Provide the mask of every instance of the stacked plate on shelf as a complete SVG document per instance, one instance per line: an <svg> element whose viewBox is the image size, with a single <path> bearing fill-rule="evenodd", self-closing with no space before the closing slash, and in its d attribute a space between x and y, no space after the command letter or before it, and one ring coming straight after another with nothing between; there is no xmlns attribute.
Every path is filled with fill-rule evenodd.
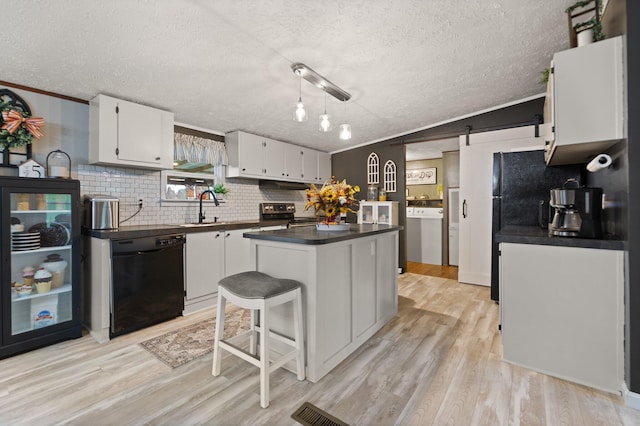
<svg viewBox="0 0 640 426"><path fill-rule="evenodd" d="M11 234L12 244L12 251L34 250L40 248L40 232L14 232Z"/></svg>

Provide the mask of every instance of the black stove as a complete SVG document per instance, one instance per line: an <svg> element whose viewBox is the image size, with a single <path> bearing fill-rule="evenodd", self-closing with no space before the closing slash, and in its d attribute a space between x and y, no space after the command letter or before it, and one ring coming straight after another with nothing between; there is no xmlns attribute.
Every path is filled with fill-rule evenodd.
<svg viewBox="0 0 640 426"><path fill-rule="evenodd" d="M315 217L295 217L296 208L294 203L259 203L260 220L263 221L280 220L278 221L287 220L289 223L289 227L312 226L316 223Z"/></svg>

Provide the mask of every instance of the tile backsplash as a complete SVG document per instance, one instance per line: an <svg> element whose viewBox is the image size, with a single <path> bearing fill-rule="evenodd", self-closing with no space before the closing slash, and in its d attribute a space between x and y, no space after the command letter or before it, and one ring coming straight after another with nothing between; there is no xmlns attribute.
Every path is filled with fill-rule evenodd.
<svg viewBox="0 0 640 426"><path fill-rule="evenodd" d="M81 195L108 195L120 199L120 218L122 226L131 225L175 224L198 221L198 203L194 201L188 206L179 206L161 203L161 172L159 171L90 165L78 165L77 176L81 183ZM305 191L283 190L270 190L260 189L257 180L230 178L225 180L225 185L229 190L220 206L204 206L204 212L208 221L217 216L219 221L255 220L259 219L258 204L262 202L291 202L295 203L298 216L313 216L312 211L304 211L305 200ZM138 199L143 199L142 211L123 223L138 210Z"/></svg>

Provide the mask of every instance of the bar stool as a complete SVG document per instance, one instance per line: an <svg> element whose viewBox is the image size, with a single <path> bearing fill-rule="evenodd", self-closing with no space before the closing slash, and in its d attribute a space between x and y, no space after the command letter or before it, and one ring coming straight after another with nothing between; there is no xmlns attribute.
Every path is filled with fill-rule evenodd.
<svg viewBox="0 0 640 426"><path fill-rule="evenodd" d="M248 271L226 277L219 281L212 372L213 376L218 376L221 371L221 348L260 368L260 404L263 409L269 406L269 377L270 373L295 358L297 362L297 380L305 380L301 283L290 279L278 279L257 271ZM239 307L251 310L251 329L234 337L239 337L249 334L249 352L244 351L222 339L224 335L225 305L227 300ZM269 328L269 310L273 307L293 300L294 340L273 332ZM269 337L291 346L293 350L270 362L269 355ZM259 357L256 348L256 334L259 334ZM259 315L259 326L256 322L256 310Z"/></svg>

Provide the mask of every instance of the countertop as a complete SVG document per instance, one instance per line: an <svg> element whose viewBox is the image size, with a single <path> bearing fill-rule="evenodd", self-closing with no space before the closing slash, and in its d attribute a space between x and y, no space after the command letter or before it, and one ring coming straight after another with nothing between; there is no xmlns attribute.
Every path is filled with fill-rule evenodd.
<svg viewBox="0 0 640 426"><path fill-rule="evenodd" d="M348 230L340 231L318 231L314 226L292 228L284 230L267 231L257 232L247 232L242 235L246 238L273 241L278 242L311 245L319 245L326 244L388 232L399 231L403 227L394 225L355 224L351 224Z"/></svg>
<svg viewBox="0 0 640 426"><path fill-rule="evenodd" d="M285 225L289 224L287 220L257 221L247 221L225 222L212 223L204 225L188 226L166 224L127 226L122 226L117 229L111 230L93 230L83 227L82 234L88 236L101 239L114 239L137 238L149 237L179 233L184 234L202 232L209 232L233 230Z"/></svg>
<svg viewBox="0 0 640 426"><path fill-rule="evenodd" d="M534 226L523 226L507 225L500 230L495 236L495 241L499 243L501 242L512 243L541 245L575 247L614 250L625 250L626 246L626 242L622 240L611 237L606 237L602 239L592 239L569 237L563 237L549 236L547 230Z"/></svg>

